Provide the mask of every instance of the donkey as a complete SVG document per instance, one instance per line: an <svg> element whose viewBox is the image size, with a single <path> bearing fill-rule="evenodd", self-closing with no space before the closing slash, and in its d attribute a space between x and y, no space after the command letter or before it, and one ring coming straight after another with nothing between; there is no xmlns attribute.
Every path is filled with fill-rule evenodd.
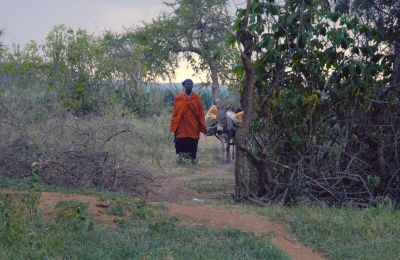
<svg viewBox="0 0 400 260"><path fill-rule="evenodd" d="M225 113L230 109L230 104L227 108L219 107L218 106L217 125L216 136L220 139L221 145L221 164L228 164L231 162L230 153L230 146L233 145L232 150L232 160L234 160L235 152L235 137L236 131L234 127L233 120ZM226 144L226 157L225 154L225 142Z"/></svg>

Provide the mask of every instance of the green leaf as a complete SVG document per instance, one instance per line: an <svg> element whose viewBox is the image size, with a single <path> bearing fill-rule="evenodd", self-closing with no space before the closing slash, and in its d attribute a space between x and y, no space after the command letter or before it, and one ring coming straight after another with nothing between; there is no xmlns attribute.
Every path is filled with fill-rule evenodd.
<svg viewBox="0 0 400 260"><path fill-rule="evenodd" d="M295 13L291 15L287 18L286 23L286 25L292 24L294 19L298 16L298 13Z"/></svg>
<svg viewBox="0 0 400 260"><path fill-rule="evenodd" d="M242 19L237 18L239 19L236 19L234 24L233 27L233 29L234 27L237 32L240 28L239 28L241 20Z"/></svg>
<svg viewBox="0 0 400 260"><path fill-rule="evenodd" d="M244 75L244 69L243 65L238 65L233 68L233 72L235 73L237 78L239 79L243 77Z"/></svg>
<svg viewBox="0 0 400 260"><path fill-rule="evenodd" d="M300 49L296 52L294 59L295 57L295 60L299 61L305 58L306 58L306 52L305 54L304 50Z"/></svg>
<svg viewBox="0 0 400 260"><path fill-rule="evenodd" d="M267 49L267 50L271 50L273 48L274 44L274 39L268 35L266 34L265 33L262 37L261 46Z"/></svg>
<svg viewBox="0 0 400 260"><path fill-rule="evenodd" d="M348 65L347 65L343 67L342 74L344 77L348 77L350 74L350 70Z"/></svg>
<svg viewBox="0 0 400 260"><path fill-rule="evenodd" d="M279 17L280 13L280 8L278 6L271 4L270 5L269 3L268 8L270 11L272 15L278 15Z"/></svg>
<svg viewBox="0 0 400 260"><path fill-rule="evenodd" d="M355 46L354 46L351 51L353 54L359 54L359 47Z"/></svg>
<svg viewBox="0 0 400 260"><path fill-rule="evenodd" d="M308 33L302 33L301 38L301 40L304 47L307 43L307 41L309 37Z"/></svg>
<svg viewBox="0 0 400 260"><path fill-rule="evenodd" d="M243 18L245 13L245 9L237 9L237 16L239 19Z"/></svg>
<svg viewBox="0 0 400 260"><path fill-rule="evenodd" d="M302 141L300 136L295 132L293 132L291 137L292 145L296 146L300 146L302 145Z"/></svg>
<svg viewBox="0 0 400 260"><path fill-rule="evenodd" d="M361 63L357 62L355 65L355 70L358 75L360 75L364 73L364 67Z"/></svg>
<svg viewBox="0 0 400 260"><path fill-rule="evenodd" d="M337 47L339 47L339 45L341 45L342 40L343 42L344 35L343 31L339 30L341 31L336 32L336 36L334 41L334 45Z"/></svg>
<svg viewBox="0 0 400 260"><path fill-rule="evenodd" d="M334 22L337 22L338 20L341 16L341 15L340 13L332 12L333 13L329 13L328 12L327 17Z"/></svg>
<svg viewBox="0 0 400 260"><path fill-rule="evenodd" d="M253 2L252 5L252 12L255 13L263 13L263 3L257 2Z"/></svg>
<svg viewBox="0 0 400 260"><path fill-rule="evenodd" d="M253 24L248 26L248 29L253 35L254 33L255 32L257 28L257 24Z"/></svg>
<svg viewBox="0 0 400 260"><path fill-rule="evenodd" d="M234 48L237 41L237 37L235 35L231 34L226 41L228 47L231 46L233 47L231 48Z"/></svg>
<svg viewBox="0 0 400 260"><path fill-rule="evenodd" d="M320 30L320 34L324 36L326 36L326 28L324 27L323 26Z"/></svg>
<svg viewBox="0 0 400 260"><path fill-rule="evenodd" d="M299 108L301 108L303 104L303 97L304 96L300 95L295 99L295 105Z"/></svg>
<svg viewBox="0 0 400 260"><path fill-rule="evenodd" d="M372 28L370 26L366 25L359 25L358 27L357 25L357 30L355 31L359 30L360 34L364 34L373 32L372 31Z"/></svg>
<svg viewBox="0 0 400 260"><path fill-rule="evenodd" d="M249 19L249 23L251 24L255 23L255 19L257 15L256 13L252 13L254 14L250 14Z"/></svg>
<svg viewBox="0 0 400 260"><path fill-rule="evenodd" d="M348 39L344 38L343 39L340 44L343 49L347 49L348 48L350 43Z"/></svg>
<svg viewBox="0 0 400 260"><path fill-rule="evenodd" d="M256 26L256 30L258 34L262 34L264 31L264 27L262 23L258 23Z"/></svg>
<svg viewBox="0 0 400 260"><path fill-rule="evenodd" d="M382 55L380 54L376 54L371 57L371 62L376 63L380 62L379 61L382 57Z"/></svg>

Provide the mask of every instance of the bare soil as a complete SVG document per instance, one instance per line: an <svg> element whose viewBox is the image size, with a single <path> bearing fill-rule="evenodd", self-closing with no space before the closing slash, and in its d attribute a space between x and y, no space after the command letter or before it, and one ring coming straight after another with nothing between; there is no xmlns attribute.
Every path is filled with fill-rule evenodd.
<svg viewBox="0 0 400 260"><path fill-rule="evenodd" d="M258 235L265 235L271 238L272 244L280 248L284 251L293 259L325 259L322 255L314 251L313 249L298 242L295 237L287 232L287 227L268 220L246 214L242 214L226 211L219 210L207 205L209 200L222 195L233 194L234 190L229 190L216 193L199 193L193 190L184 188L181 184L212 175L228 175L233 174L230 169L233 165L222 165L217 167L195 172L194 174L182 177L166 178L153 183L151 187L146 187L146 192L143 193L142 198L153 203L162 203L168 206L169 210L169 214L177 216L186 221L193 221L199 224L232 228L246 232L252 232ZM115 217L104 213L104 209L111 205L113 201L104 201L97 197L89 196L59 194L61 193L42 192L39 205L40 209L44 212L44 217L51 217L55 207L60 201L80 201L88 204L87 211L98 220L105 224L112 224ZM13 191L2 191L12 196Z"/></svg>

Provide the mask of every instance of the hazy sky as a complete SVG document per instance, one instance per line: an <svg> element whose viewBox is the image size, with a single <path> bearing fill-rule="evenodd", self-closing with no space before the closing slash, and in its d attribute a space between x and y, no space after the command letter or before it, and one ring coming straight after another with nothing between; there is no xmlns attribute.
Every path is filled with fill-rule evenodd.
<svg viewBox="0 0 400 260"><path fill-rule="evenodd" d="M5 29L5 34L1 41L12 51L12 45L17 44L23 47L32 40L36 41L39 45L45 43L45 39L49 32L57 25L63 24L68 28L70 27L76 31L78 28L85 29L89 34L100 35L103 31L108 30L121 33L125 31L124 28L131 28L140 25L142 21L150 21L154 18L162 11L172 12L173 11L162 2L174 2L174 0L0 0L0 29ZM187 68L187 63L183 62L177 72L178 75L175 81L181 81L190 76L195 82L199 82L202 76L192 76L193 71ZM232 0L234 2L244 2L240 0Z"/></svg>
<svg viewBox="0 0 400 260"><path fill-rule="evenodd" d="M43 44L48 33L57 25L63 24L75 30L79 28L85 29L90 34L98 35L105 30L110 30L114 32L123 32L125 28L133 27L141 24L141 21L150 21L154 18L162 11L172 11L163 2L173 2L173 0L0 0L0 28L5 29L5 34L2 40L9 50L12 50L12 44L18 44L22 47L26 44L33 40L39 44ZM183 62L177 72L176 82L180 82L187 78L191 78L196 82L200 82L200 76L192 76L193 71L187 68L187 64Z"/></svg>
<svg viewBox="0 0 400 260"><path fill-rule="evenodd" d="M39 44L44 43L46 37L53 27L57 25L63 24L75 30L79 28L86 29L88 33L98 34L106 29L118 32L122 32L124 27L128 28L140 24L141 20L149 21L163 10L167 11L171 10L161 2L164 0L1 0L0 9L0 28L5 29L5 36L2 41L11 49L12 43L20 44L22 46L34 39Z"/></svg>

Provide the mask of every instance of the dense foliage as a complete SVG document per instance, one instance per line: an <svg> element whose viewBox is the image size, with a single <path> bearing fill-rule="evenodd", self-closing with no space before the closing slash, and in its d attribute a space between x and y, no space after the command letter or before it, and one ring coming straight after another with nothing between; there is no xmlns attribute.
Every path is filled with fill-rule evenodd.
<svg viewBox="0 0 400 260"><path fill-rule="evenodd" d="M314 203L343 204L352 202L367 206L385 196L400 202L400 172L399 121L400 111L399 88L398 67L399 53L397 47L400 41L398 30L399 5L398 1L379 1L381 11L378 15L360 8L355 12L349 12L349 1L343 1L330 7L329 1L270 1L253 1L251 8L247 29L257 44L253 51L255 77L254 118L251 128L251 136L247 140L248 171L246 184L249 194L270 202L293 203L308 201ZM239 10L236 25L238 30L246 10ZM236 71L239 77L244 75L245 66L237 66ZM235 42L234 36L231 43Z"/></svg>

